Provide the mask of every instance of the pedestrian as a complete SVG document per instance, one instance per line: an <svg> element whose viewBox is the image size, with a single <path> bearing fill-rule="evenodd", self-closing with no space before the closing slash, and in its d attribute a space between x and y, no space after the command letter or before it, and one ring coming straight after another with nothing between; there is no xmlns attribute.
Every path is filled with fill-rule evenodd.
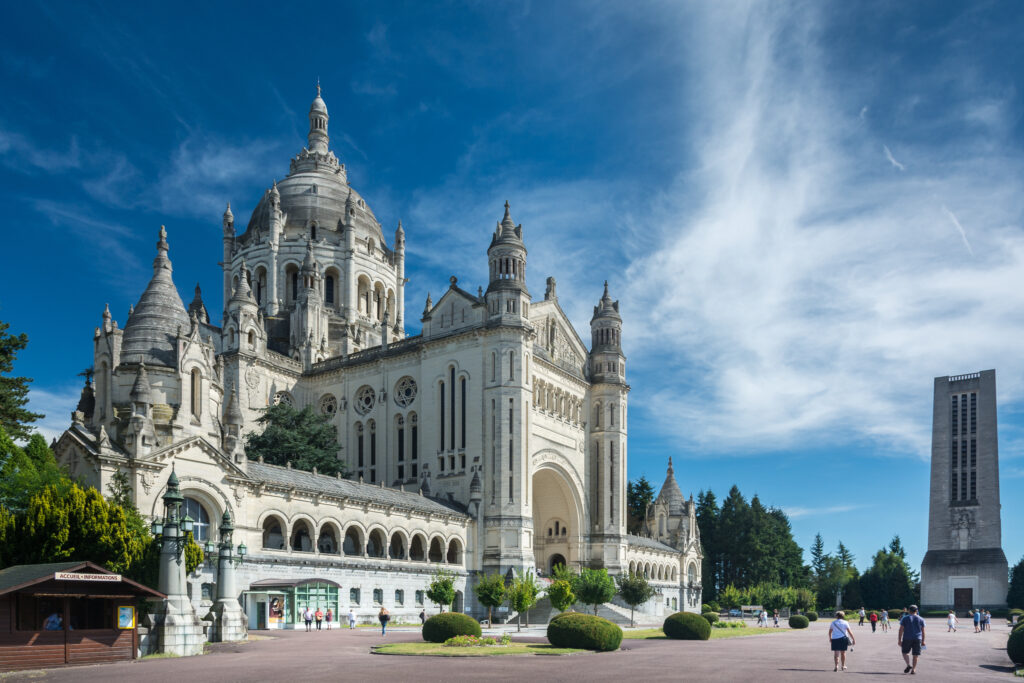
<svg viewBox="0 0 1024 683"><path fill-rule="evenodd" d="M778 609L774 609L773 614L774 623L774 627L777 628L779 627L779 614Z"/></svg>
<svg viewBox="0 0 1024 683"><path fill-rule="evenodd" d="M925 645L925 620L918 615L918 607L910 604L908 614L901 620L898 638L898 645L901 649L906 666L904 673L916 674L916 668L920 654Z"/></svg>
<svg viewBox="0 0 1024 683"><path fill-rule="evenodd" d="M862 605L858 613L859 617L859 626L863 626L864 625L866 613L865 614L865 609Z"/></svg>
<svg viewBox="0 0 1024 683"><path fill-rule="evenodd" d="M421 627L425 625L426 618L425 609L423 609L419 615L419 617L421 621Z"/></svg>
<svg viewBox="0 0 1024 683"><path fill-rule="evenodd" d="M386 636L386 628L390 618L389 612L386 608L382 606L378 614L378 619L381 625L382 631L382 636Z"/></svg>
<svg viewBox="0 0 1024 683"><path fill-rule="evenodd" d="M956 632L958 623L958 620L955 614L955 610L950 610L947 616L947 625L948 627L947 632Z"/></svg>
<svg viewBox="0 0 1024 683"><path fill-rule="evenodd" d="M848 647L855 644L855 639L850 628L850 624L845 619L845 615L843 611L837 611L835 614L835 620L830 624L829 631L829 637L831 649L834 659L834 672L839 671L841 665L843 671L847 670L846 661Z"/></svg>
<svg viewBox="0 0 1024 683"><path fill-rule="evenodd" d="M984 612L982 619L983 628L982 630L986 631L990 631L991 627L991 613L987 608Z"/></svg>
<svg viewBox="0 0 1024 683"><path fill-rule="evenodd" d="M316 630L318 631L322 630L322 623L324 615L322 610L319 606L315 613Z"/></svg>
<svg viewBox="0 0 1024 683"><path fill-rule="evenodd" d="M312 626L313 614L308 605L303 612L303 616L305 624L306 631L309 632L312 630Z"/></svg>
<svg viewBox="0 0 1024 683"><path fill-rule="evenodd" d="M888 611L886 608L881 611L881 624L883 632L888 632L890 627Z"/></svg>
<svg viewBox="0 0 1024 683"><path fill-rule="evenodd" d="M981 615L980 610L974 609L976 610L972 610L973 619L974 627L974 633L980 633Z"/></svg>
<svg viewBox="0 0 1024 683"><path fill-rule="evenodd" d="M878 613L874 611L869 614L869 620L873 634L876 630L878 619Z"/></svg>
<svg viewBox="0 0 1024 683"><path fill-rule="evenodd" d="M356 624L356 617L353 610L350 608L347 616L350 629L354 629Z"/></svg>
<svg viewBox="0 0 1024 683"><path fill-rule="evenodd" d="M327 626L327 630L331 630L331 627L333 619L333 611L329 607L325 615L325 619Z"/></svg>

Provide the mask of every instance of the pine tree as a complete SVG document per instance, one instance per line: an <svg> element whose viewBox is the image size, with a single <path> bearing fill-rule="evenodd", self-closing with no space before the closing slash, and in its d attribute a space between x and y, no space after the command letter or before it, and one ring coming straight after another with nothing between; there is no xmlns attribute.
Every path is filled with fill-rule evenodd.
<svg viewBox="0 0 1024 683"><path fill-rule="evenodd" d="M1024 608L1024 556L1010 571L1010 576L1009 589L1007 597L1007 605L1011 608Z"/></svg>
<svg viewBox="0 0 1024 683"><path fill-rule="evenodd" d="M265 427L261 433L252 432L246 435L246 451L249 458L254 460L263 457L266 463L284 466L291 462L296 469L311 471L315 466L320 474L347 476L346 464L338 459L339 447L336 428L326 417L315 412L311 405L300 410L284 403L269 406L257 421Z"/></svg>
<svg viewBox="0 0 1024 683"><path fill-rule="evenodd" d="M810 550L812 561L812 570L816 581L820 580L825 568L825 559L827 554L824 550L824 545L822 537L819 531L816 535Z"/></svg>
<svg viewBox="0 0 1024 683"><path fill-rule="evenodd" d="M719 510L716 497L712 491L705 492L701 490L698 494L696 504L696 518L700 532L703 556L702 565L703 589L702 593L704 600L709 601L715 600L722 585L720 581L720 555L717 541L718 537L717 532Z"/></svg>
<svg viewBox="0 0 1024 683"><path fill-rule="evenodd" d="M643 529L648 507L654 501L654 488L642 475L636 482L627 482L627 501L628 525L627 532L640 535Z"/></svg>
<svg viewBox="0 0 1024 683"><path fill-rule="evenodd" d="M17 352L25 348L29 338L23 333L16 335L6 333L9 325L0 320L0 425L13 440L27 440L30 436L29 425L45 416L24 409L28 402L28 385L32 380L31 378L5 376L12 372Z"/></svg>
<svg viewBox="0 0 1024 683"><path fill-rule="evenodd" d="M906 559L906 554L901 542L900 535L895 534L889 545L889 552L894 553L904 560Z"/></svg>
<svg viewBox="0 0 1024 683"><path fill-rule="evenodd" d="M853 568L855 559L854 555L846 548L841 540L838 544L837 555L843 566L848 569Z"/></svg>

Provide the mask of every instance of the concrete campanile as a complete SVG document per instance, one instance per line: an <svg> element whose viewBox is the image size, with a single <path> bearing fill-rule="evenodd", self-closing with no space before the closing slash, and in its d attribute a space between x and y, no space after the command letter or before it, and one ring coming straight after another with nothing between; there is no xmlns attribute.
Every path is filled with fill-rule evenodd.
<svg viewBox="0 0 1024 683"><path fill-rule="evenodd" d="M320 85L317 84L317 97L312 102L309 114L310 128L308 136L308 147L309 151L321 154L327 154L329 149L328 122L329 118L325 102L322 98Z"/></svg>
<svg viewBox="0 0 1024 683"><path fill-rule="evenodd" d="M943 609L951 607L961 611L975 607L1004 607L1008 588L1008 565L1001 543L1001 510L999 492L998 443L995 369L977 373L936 378L934 388L933 429L928 546L921 570L921 601L923 609Z"/></svg>

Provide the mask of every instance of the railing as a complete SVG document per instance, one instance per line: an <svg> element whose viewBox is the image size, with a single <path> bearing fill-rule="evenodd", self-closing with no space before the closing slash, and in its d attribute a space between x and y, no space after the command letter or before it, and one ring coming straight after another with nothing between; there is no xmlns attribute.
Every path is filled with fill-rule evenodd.
<svg viewBox="0 0 1024 683"><path fill-rule="evenodd" d="M968 380L972 379L976 379L980 378L980 372L978 373L972 373L953 376L948 377L948 382L955 382Z"/></svg>

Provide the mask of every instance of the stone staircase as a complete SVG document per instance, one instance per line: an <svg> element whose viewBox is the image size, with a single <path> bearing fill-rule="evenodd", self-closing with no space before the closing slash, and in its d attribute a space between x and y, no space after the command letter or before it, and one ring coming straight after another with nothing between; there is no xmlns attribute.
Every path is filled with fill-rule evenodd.
<svg viewBox="0 0 1024 683"><path fill-rule="evenodd" d="M546 625L555 616L560 613L551 604L547 596L541 598L535 606L529 610L528 615L530 625ZM621 626L630 626L630 609L614 603L605 603L598 607L597 615ZM573 608L578 612L593 614L592 606L576 604ZM509 624L516 623L517 613L511 610L504 618L504 623ZM641 616L638 611L636 617L638 624Z"/></svg>

